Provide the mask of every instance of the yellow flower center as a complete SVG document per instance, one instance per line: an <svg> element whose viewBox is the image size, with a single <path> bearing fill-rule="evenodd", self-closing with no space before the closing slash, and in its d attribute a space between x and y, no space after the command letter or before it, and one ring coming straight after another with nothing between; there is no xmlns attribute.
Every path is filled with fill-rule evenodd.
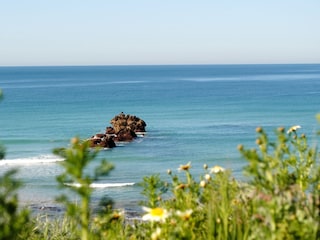
<svg viewBox="0 0 320 240"><path fill-rule="evenodd" d="M164 214L164 210L161 208L153 208L152 210L151 208L150 214L151 216L158 217L162 217Z"/></svg>

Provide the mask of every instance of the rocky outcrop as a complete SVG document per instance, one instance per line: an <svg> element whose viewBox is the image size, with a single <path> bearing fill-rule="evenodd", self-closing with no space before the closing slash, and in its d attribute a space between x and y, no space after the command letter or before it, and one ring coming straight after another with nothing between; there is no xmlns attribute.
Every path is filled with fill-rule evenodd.
<svg viewBox="0 0 320 240"><path fill-rule="evenodd" d="M116 147L116 145L113 139L113 137L112 135L104 134L97 134L93 136L88 140L90 143L90 147L96 147L107 148L111 148Z"/></svg>
<svg viewBox="0 0 320 240"><path fill-rule="evenodd" d="M105 133L101 134L97 134L93 136L89 139L91 148L92 147L112 148L116 146L115 142L121 141L128 142L134 140L137 136L137 134L144 135L146 131L146 125L145 121L133 115L125 114L122 112L115 116L110 122L112 126L106 127Z"/></svg>
<svg viewBox="0 0 320 240"><path fill-rule="evenodd" d="M146 132L145 128L147 124L143 120L136 116L127 114L127 115L122 112L114 117L110 122L113 125L112 130L110 127L106 129L106 132L115 134L115 136L114 140L117 141L131 141L135 138L137 137L136 133L142 134Z"/></svg>

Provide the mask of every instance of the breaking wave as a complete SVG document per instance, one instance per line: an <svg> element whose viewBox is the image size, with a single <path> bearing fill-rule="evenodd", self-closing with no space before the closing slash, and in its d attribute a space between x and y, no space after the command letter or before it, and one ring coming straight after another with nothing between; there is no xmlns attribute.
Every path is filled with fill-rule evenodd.
<svg viewBox="0 0 320 240"><path fill-rule="evenodd" d="M0 160L0 166L5 165L27 165L38 164L53 163L57 162L64 161L64 159L56 156L54 155L39 155L39 156L23 158L9 159Z"/></svg>
<svg viewBox="0 0 320 240"><path fill-rule="evenodd" d="M132 186L136 183L130 182L128 183L94 183L90 184L90 187L93 188L112 188L121 187ZM76 187L80 187L82 185L78 183L65 183L66 186Z"/></svg>

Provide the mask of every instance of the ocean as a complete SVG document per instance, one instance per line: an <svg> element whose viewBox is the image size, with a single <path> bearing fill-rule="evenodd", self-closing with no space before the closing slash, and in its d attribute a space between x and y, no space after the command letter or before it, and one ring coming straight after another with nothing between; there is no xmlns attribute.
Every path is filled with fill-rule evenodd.
<svg viewBox="0 0 320 240"><path fill-rule="evenodd" d="M283 64L279 65L187 65L153 66L78 66L44 67L0 67L0 87L5 95L0 104L0 141L6 148L6 158L0 162L0 175L11 168L19 168L16 177L24 182L24 186L19 192L20 201L35 208L56 206L55 197L59 195L56 178L62 171L59 163L62 159L52 154L52 149L59 147L68 147L71 138L75 136L85 139L95 134L104 132L111 119L121 112L138 116L147 123L147 134L130 143L119 143L117 148L101 151L98 158L87 168L88 173L104 158L113 163L115 168L110 175L96 181L92 199L93 205L106 195L110 197L116 202L116 206L127 209L136 209L139 202L144 199L140 193L142 189L138 184L146 176L157 174L166 179L167 168L178 174L178 166L191 162L191 170L196 180L203 171L203 163L212 166L218 165L231 170L235 178L244 179L242 172L246 162L240 155L237 149L238 143L250 148L255 146L255 127L262 126L272 136L276 127L283 126L287 128L293 125L301 125L299 132L308 134L310 144L315 144L317 140L316 131L320 128L315 117L320 111L320 64Z"/></svg>

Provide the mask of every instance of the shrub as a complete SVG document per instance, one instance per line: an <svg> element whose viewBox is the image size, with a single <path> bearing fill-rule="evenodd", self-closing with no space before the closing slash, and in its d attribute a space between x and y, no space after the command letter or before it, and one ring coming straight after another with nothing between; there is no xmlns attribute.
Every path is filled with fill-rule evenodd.
<svg viewBox="0 0 320 240"><path fill-rule="evenodd" d="M66 214L74 221L74 226L78 226L80 227L75 229L75 236L79 235L80 236L82 240L92 239L94 236L90 230L90 210L89 206L91 198L92 190L90 184L101 175L106 175L113 169L113 165L102 159L100 166L96 168L94 175L85 174L84 171L88 164L96 158L98 151L96 150L90 150L88 142L82 142L77 138L73 138L71 141L71 148L54 149L54 153L66 159L60 163L64 169L64 173L57 177L57 181L59 182L61 188L65 188L67 187L80 198L80 205L77 204L70 200L66 194L62 195L58 198L58 201L64 203L66 207ZM77 233L79 229L79 234Z"/></svg>
<svg viewBox="0 0 320 240"><path fill-rule="evenodd" d="M256 142L259 149L251 149L247 150L240 146L239 149L243 156L248 161L248 165L245 169L245 173L249 176L251 189L247 196L247 200L248 212L250 216L250 239L317 239L319 236L319 208L318 204L319 194L318 188L320 172L317 160L319 156L317 150L308 146L307 139L304 134L298 135L293 126L286 134L284 128L279 128L276 132L276 138L275 142L270 142L269 138L262 128L257 128L258 137Z"/></svg>
<svg viewBox="0 0 320 240"><path fill-rule="evenodd" d="M15 173L16 174L17 170L13 169L4 173L0 178L0 239L6 240L19 239L25 239L28 235L31 225L29 223L29 212L25 209L18 210L18 201L17 192L18 188L23 184L14 178ZM0 160L4 158L5 154L5 148L0 144ZM1 88L0 91L0 101L3 96Z"/></svg>
<svg viewBox="0 0 320 240"><path fill-rule="evenodd" d="M164 185L157 176L144 178L145 192L150 194L143 194L149 197L149 208L144 208L146 213L143 217L144 221L138 229L144 229L137 232L138 238L150 237L154 239L277 239L320 239L319 226L319 210L320 202L319 191L320 187L319 182L320 177L319 156L315 147L309 147L305 134L297 135L297 125L285 132L284 128L277 129L275 141L270 141L268 136L262 128L257 128L258 137L256 143L258 148L246 150L241 144L238 148L244 158L249 162L244 170L249 182L239 182L232 178L231 172L218 166L210 168L205 164L205 171L197 182L190 172L191 164L181 165L179 169L185 173L186 177L182 178L168 170L172 180L168 187L171 194L169 198L163 199L161 189Z"/></svg>
<svg viewBox="0 0 320 240"><path fill-rule="evenodd" d="M15 170L11 170L6 172L3 176L0 176L0 235L0 239L6 240L21 239L25 239L29 234L31 226L31 223L29 223L29 213L26 209L18 210L18 204L17 189L21 186L21 182L17 181L14 177L17 171Z"/></svg>
<svg viewBox="0 0 320 240"><path fill-rule="evenodd" d="M0 143L0 160L4 158L5 156L5 150L4 145L3 147ZM2 90L0 88L0 102L2 100L3 96Z"/></svg>

